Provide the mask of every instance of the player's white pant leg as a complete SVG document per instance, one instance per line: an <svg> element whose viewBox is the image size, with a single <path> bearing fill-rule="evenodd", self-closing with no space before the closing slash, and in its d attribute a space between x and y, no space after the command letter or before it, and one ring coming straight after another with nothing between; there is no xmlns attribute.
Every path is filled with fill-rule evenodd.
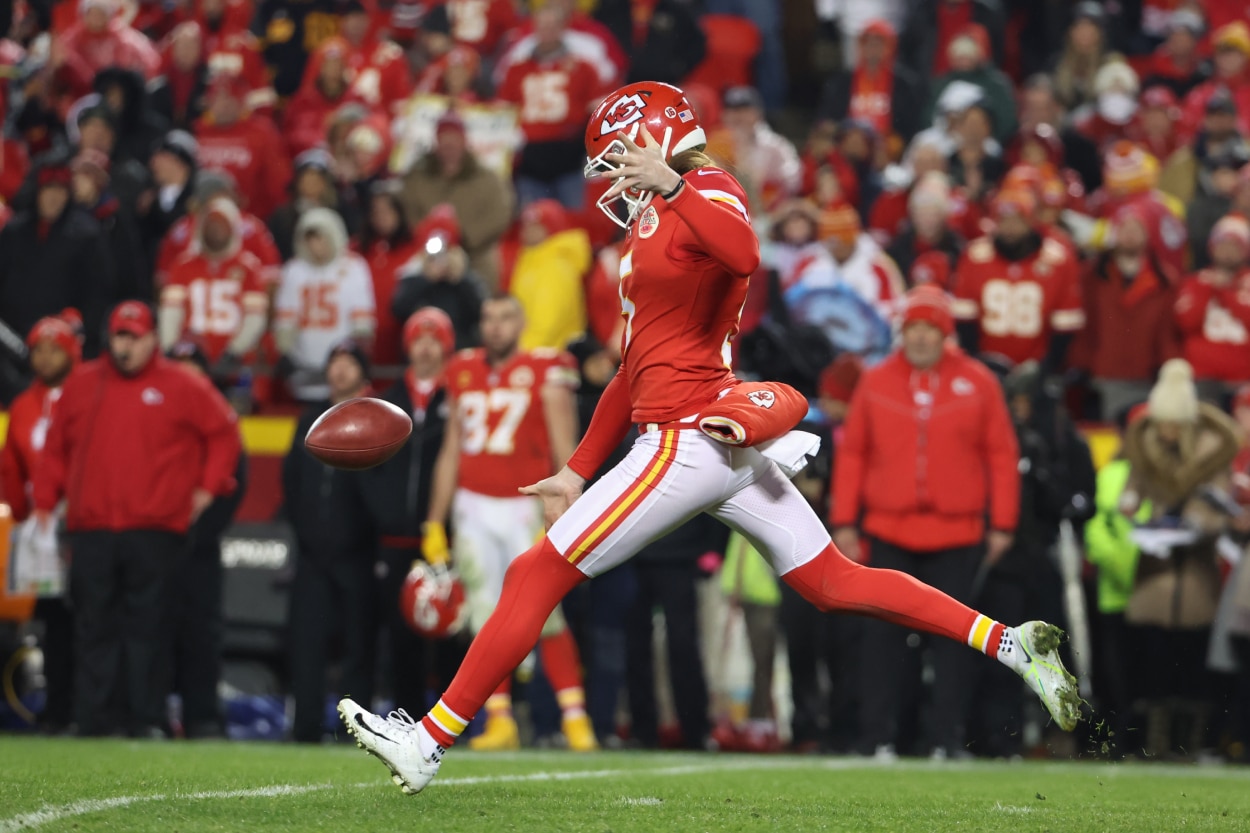
<svg viewBox="0 0 1250 833"><path fill-rule="evenodd" d="M761 553L770 559L776 573L782 575L816 557L831 541L828 531L816 513L797 489L772 461L765 458L754 448L732 448L731 459L736 489L719 505L709 509L709 513L743 535Z"/></svg>
<svg viewBox="0 0 1250 833"><path fill-rule="evenodd" d="M731 482L730 449L695 430L665 430L641 434L626 458L586 491L550 529L547 536L557 550L589 576L597 576L635 555L639 549L723 499Z"/></svg>
<svg viewBox="0 0 1250 833"><path fill-rule="evenodd" d="M531 547L542 529L541 503L530 497L493 497L461 489L454 494L452 510L454 528L453 557L466 591L470 632L476 633L493 611L501 594L505 573L512 560Z"/></svg>

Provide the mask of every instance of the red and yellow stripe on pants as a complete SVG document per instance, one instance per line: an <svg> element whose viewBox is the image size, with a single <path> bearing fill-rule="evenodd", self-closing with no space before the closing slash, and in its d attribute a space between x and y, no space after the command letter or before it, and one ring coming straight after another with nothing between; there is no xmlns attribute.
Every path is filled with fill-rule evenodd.
<svg viewBox="0 0 1250 833"><path fill-rule="evenodd" d="M665 430L656 451L640 476L588 526L585 532L575 539L566 556L568 561L576 565L621 526L645 499L647 493L663 480L676 456L678 430Z"/></svg>

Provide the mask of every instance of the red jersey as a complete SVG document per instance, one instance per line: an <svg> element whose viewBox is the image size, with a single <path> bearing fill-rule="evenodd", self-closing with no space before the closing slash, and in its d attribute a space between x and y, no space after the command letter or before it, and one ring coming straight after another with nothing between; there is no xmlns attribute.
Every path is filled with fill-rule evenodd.
<svg viewBox="0 0 1250 833"><path fill-rule="evenodd" d="M1084 324L1079 265L1071 250L1053 237L1045 237L1038 251L1028 259L1013 262L999 256L991 239L985 236L969 244L956 268L953 312L958 320L979 322L980 329L979 352L1001 354L1016 363L1044 358L1052 334L1079 331Z"/></svg>
<svg viewBox="0 0 1250 833"><path fill-rule="evenodd" d="M445 4L451 27L451 35L456 42L473 47L484 57L492 56L504 36L517 25L519 20L513 0L448 0Z"/></svg>
<svg viewBox="0 0 1250 833"><path fill-rule="evenodd" d="M1216 286L1216 275L1213 270L1204 270L1182 282L1175 306L1176 321L1182 337L1182 355L1192 365L1196 378L1240 383L1250 379L1250 270L1245 270L1228 286Z"/></svg>
<svg viewBox="0 0 1250 833"><path fill-rule="evenodd" d="M482 348L460 351L449 363L446 372L448 394L454 402L455 417L459 422L461 438L458 484L460 488L492 497L515 497L519 488L546 478L554 472L550 439L541 398L542 389L548 385L575 387L578 380L575 360L567 353L550 350L519 352L499 367L491 367Z"/></svg>
<svg viewBox="0 0 1250 833"><path fill-rule="evenodd" d="M261 43L253 34L244 29L225 29L214 31L206 25L201 24L204 40L203 47L210 79L221 75L240 77L245 81L249 90L245 98L247 108L253 111L271 109L277 102L277 97L264 62Z"/></svg>
<svg viewBox="0 0 1250 833"><path fill-rule="evenodd" d="M30 513L34 475L62 392L61 388L50 388L38 380L13 400L9 413L9 422L4 445L0 452L0 499L8 503L17 522L24 521Z"/></svg>
<svg viewBox="0 0 1250 833"><path fill-rule="evenodd" d="M268 227L253 214L243 212L237 231L239 235L242 249L251 253L260 261L262 271L261 276L265 287L275 286L279 283L282 260ZM170 269L183 255L197 251L194 216L184 216L174 223L163 239L158 251L156 269L156 283L159 288L168 281Z"/></svg>
<svg viewBox="0 0 1250 833"><path fill-rule="evenodd" d="M402 322L397 321L391 311L391 303L400 275L400 270L422 250L417 239L410 239L407 243L398 247L393 247L385 240L377 240L367 249L355 248L368 264L373 286L377 323L373 344L373 361L380 365L406 364L406 359L401 356Z"/></svg>
<svg viewBox="0 0 1250 833"><path fill-rule="evenodd" d="M531 58L511 66L498 90L498 98L517 105L519 109L519 123L527 142L533 143L579 138L584 130L589 109L602 97L603 88L592 65L572 53L554 59L538 60Z"/></svg>
<svg viewBox="0 0 1250 833"><path fill-rule="evenodd" d="M206 116L197 121L194 133L199 144L198 163L201 169L221 169L231 174L237 184L247 210L264 220L285 199L287 187L292 175L291 161L286 154L286 144L270 118L253 115L231 125L217 125Z"/></svg>
<svg viewBox="0 0 1250 833"><path fill-rule="evenodd" d="M247 250L241 250L223 258L212 258L196 253L184 254L173 266L161 294L161 307L181 307L184 313L184 331L199 340L210 362L218 360L239 330L245 314L266 313L268 300L262 276L263 267L257 258Z"/></svg>

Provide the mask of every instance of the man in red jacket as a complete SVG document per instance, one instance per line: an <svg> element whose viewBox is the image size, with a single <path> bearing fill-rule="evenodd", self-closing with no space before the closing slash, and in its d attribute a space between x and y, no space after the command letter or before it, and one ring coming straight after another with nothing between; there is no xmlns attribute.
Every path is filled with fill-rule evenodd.
<svg viewBox="0 0 1250 833"><path fill-rule="evenodd" d="M907 293L900 350L861 376L846 417L842 444L837 450L831 514L835 544L849 557L860 560L870 557L873 567L901 570L967 603L979 565L996 563L1010 547L1019 511L1018 445L999 382L986 367L949 342L955 327L948 296L935 286L920 286ZM885 622L863 622L863 656L873 658L862 668L863 741L866 749L887 758L894 755L909 630ZM962 748L966 684L963 651L934 641L931 646L936 674L931 732L935 755L953 754ZM868 540L861 545L858 528Z"/></svg>
<svg viewBox="0 0 1250 833"><path fill-rule="evenodd" d="M1181 355L1192 365L1202 395L1214 401L1222 399L1224 386L1232 387L1250 379L1250 222L1239 215L1230 214L1220 219L1213 228L1209 240L1212 265L1182 281L1175 305L1175 320L1181 334Z"/></svg>
<svg viewBox="0 0 1250 833"><path fill-rule="evenodd" d="M216 497L233 493L240 442L235 415L211 384L158 355L154 313L142 302L126 301L110 315L108 356L85 364L66 381L56 418L52 423L34 485L35 516L44 525L63 497L67 503L66 523L71 545L70 592L75 611L75 710L80 734L94 735L124 732L146 737L158 734L163 723L168 653L163 607L168 570L187 543L187 529Z"/></svg>
<svg viewBox="0 0 1250 833"><path fill-rule="evenodd" d="M251 89L245 78L235 75L220 75L211 82L207 95L207 111L194 125L195 137L199 143L198 164L201 169L220 169L230 173L238 186L243 206L262 219L267 219L272 210L284 200L292 172L291 160L286 151L286 143L270 118L252 113L245 105L245 98Z"/></svg>

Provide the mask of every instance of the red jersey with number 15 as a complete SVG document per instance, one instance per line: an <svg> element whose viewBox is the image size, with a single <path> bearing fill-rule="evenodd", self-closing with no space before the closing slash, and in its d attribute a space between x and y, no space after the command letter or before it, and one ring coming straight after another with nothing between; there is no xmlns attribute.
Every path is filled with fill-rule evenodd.
<svg viewBox="0 0 1250 833"><path fill-rule="evenodd" d="M497 368L491 366L482 348L460 351L447 366L448 392L454 403L454 415L459 422L461 441L458 486L471 492L494 497L517 497L519 488L542 480L554 472L551 447L541 395L542 389L548 385L576 387L578 380L575 360L568 353L551 350L537 350L518 354Z"/></svg>
<svg viewBox="0 0 1250 833"><path fill-rule="evenodd" d="M683 175L687 186L670 203L656 196L631 226L621 254L619 289L625 325L622 341L623 369L628 380L635 423L667 422L692 416L718 397L721 391L738 383L731 370L731 341L737 335L740 315L746 299L749 274L736 274L708 252L727 249L746 266L758 263L758 243L749 224L746 195L732 175L718 168L702 167ZM716 220L706 232L717 237L702 241L680 214L691 208L711 208L692 201L712 202L723 215L723 225Z"/></svg>

